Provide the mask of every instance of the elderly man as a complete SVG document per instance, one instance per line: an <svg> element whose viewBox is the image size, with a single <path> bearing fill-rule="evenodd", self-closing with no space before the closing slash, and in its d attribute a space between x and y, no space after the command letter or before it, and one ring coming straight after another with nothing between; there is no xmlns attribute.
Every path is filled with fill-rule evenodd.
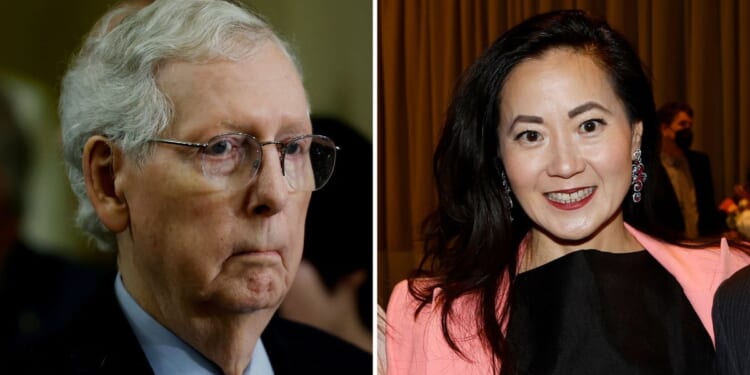
<svg viewBox="0 0 750 375"><path fill-rule="evenodd" d="M333 172L337 148L329 138L312 134L309 107L298 70L283 43L261 19L234 3L218 0L158 0L146 7L117 7L101 19L64 77L60 103L64 148L72 186L80 201L78 222L102 248L115 248L119 273L108 304L100 302L59 344L48 347L56 354L43 365L55 370L50 373L204 374L371 373L371 356L321 332L273 317L294 278L302 253L306 211L312 191L322 188Z"/></svg>

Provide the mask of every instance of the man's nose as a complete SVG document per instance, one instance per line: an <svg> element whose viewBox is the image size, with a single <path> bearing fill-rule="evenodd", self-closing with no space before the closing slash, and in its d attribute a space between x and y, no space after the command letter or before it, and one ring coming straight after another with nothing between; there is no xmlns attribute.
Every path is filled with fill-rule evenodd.
<svg viewBox="0 0 750 375"><path fill-rule="evenodd" d="M252 212L261 215L272 215L283 210L288 201L291 189L283 173L281 156L282 154L276 144L269 143L265 145L262 155L262 159L254 181L251 185L250 192L251 196L249 201Z"/></svg>

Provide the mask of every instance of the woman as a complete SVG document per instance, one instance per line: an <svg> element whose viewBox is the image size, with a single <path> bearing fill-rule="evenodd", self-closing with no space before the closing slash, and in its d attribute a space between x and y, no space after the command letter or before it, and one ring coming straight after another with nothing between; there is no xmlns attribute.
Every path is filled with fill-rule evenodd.
<svg viewBox="0 0 750 375"><path fill-rule="evenodd" d="M634 50L604 22L591 19L579 11L559 11L532 17L505 33L468 69L454 96L436 153L434 168L439 199L437 210L425 221L425 255L418 275L394 288L387 312L387 361L389 374L582 373L680 373L711 373L713 366L711 300L718 283L750 261L746 253L731 249L725 241L710 248L685 248L662 241L675 239L659 226L659 217L649 209L658 197L657 185L667 182L658 166L659 133L650 83Z"/></svg>

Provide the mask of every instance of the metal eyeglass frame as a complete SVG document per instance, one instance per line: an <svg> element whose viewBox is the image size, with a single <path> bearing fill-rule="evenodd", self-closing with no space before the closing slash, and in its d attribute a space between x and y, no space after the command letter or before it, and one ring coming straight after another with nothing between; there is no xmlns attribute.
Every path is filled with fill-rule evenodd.
<svg viewBox="0 0 750 375"><path fill-rule="evenodd" d="M275 145L280 154L279 157L282 169L282 173L286 178L285 161L288 146L301 139L311 137L318 137L330 141L333 146L334 160L330 174L322 185L311 191L320 190L331 178L335 164L335 157L340 148L329 138L323 135L311 134L302 135L291 138L286 142L276 141L270 141L262 142L253 136L242 132L230 132L217 135L211 138L205 143L190 142L163 138L153 138L148 140L152 142L197 148L203 152L215 139L232 135L238 135L246 137L259 146L259 156L253 167L253 173L250 177L251 181L257 174L263 159L263 147L270 145Z"/></svg>

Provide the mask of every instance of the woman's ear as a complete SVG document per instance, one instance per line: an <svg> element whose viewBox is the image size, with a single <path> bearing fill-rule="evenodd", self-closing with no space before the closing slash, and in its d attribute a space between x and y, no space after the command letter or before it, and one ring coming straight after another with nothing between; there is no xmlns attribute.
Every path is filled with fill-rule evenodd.
<svg viewBox="0 0 750 375"><path fill-rule="evenodd" d="M639 121L632 126L631 137L631 155L635 154L635 151L640 149L643 130L643 125L642 121Z"/></svg>
<svg viewBox="0 0 750 375"><path fill-rule="evenodd" d="M129 222L129 212L124 195L117 187L116 182L122 173L123 152L103 136L96 135L89 138L84 147L82 160L83 174L88 196L98 216L106 228L115 233L119 233L125 230Z"/></svg>

